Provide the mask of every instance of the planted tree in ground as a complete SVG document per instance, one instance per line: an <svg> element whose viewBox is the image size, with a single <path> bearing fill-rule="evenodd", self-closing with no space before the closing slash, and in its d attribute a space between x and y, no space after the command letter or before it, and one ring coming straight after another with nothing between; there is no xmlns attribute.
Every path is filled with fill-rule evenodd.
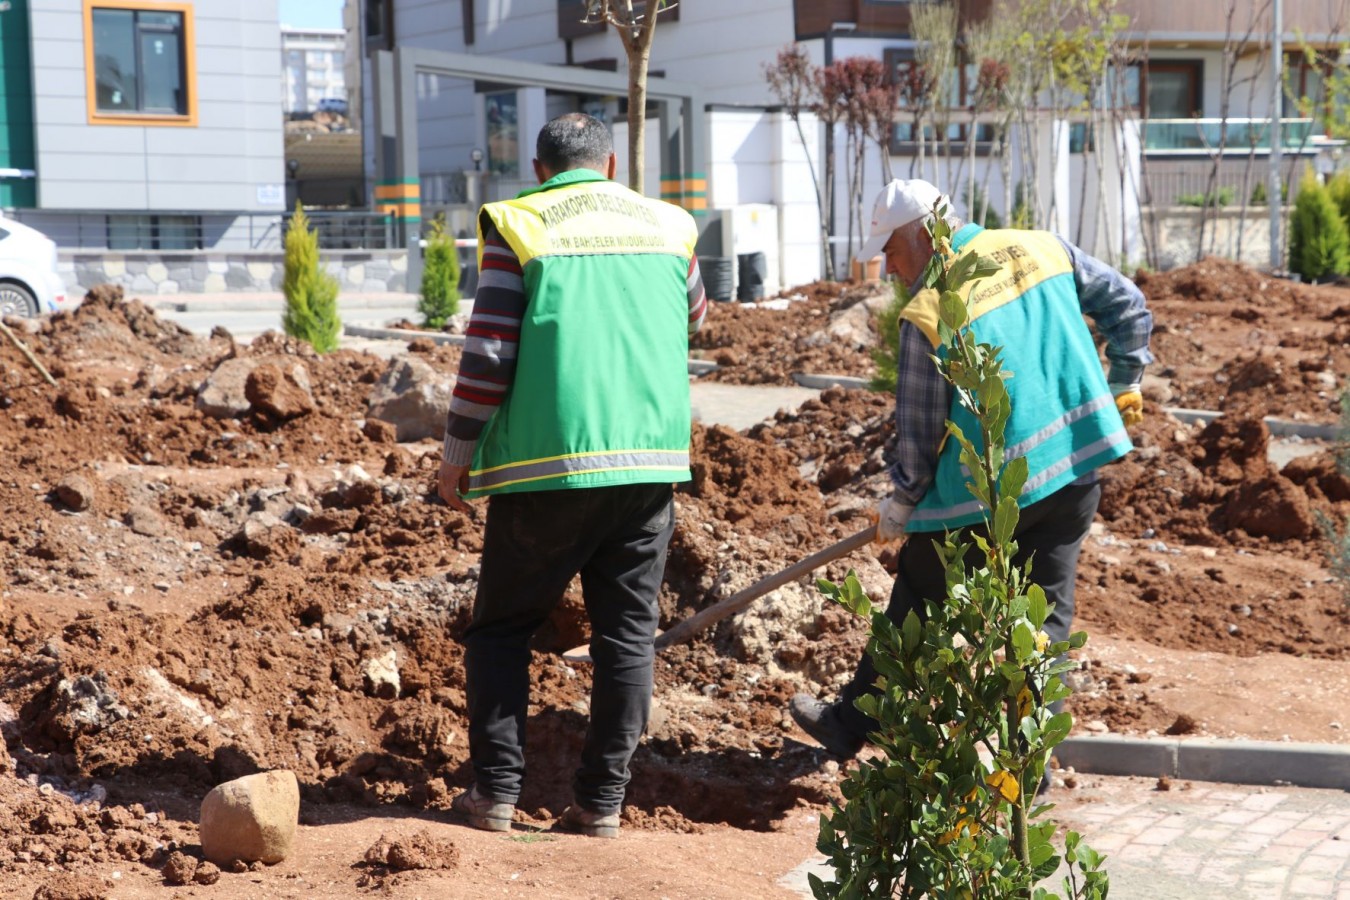
<svg viewBox="0 0 1350 900"><path fill-rule="evenodd" d="M457 252L453 236L447 233L443 213L433 218L425 234L426 244L418 307L425 327L441 329L451 317L458 313L460 296L458 285L460 272Z"/></svg>
<svg viewBox="0 0 1350 900"><path fill-rule="evenodd" d="M984 900L1061 896L1034 886L1055 872L1063 858L1070 866L1062 887L1070 898L1105 898L1109 887L1101 856L1068 832L1061 852L1054 842L1055 823L1036 821L1049 807L1032 801L1051 750L1070 732L1071 716L1051 713L1048 705L1068 695L1058 676L1073 666L1062 656L1086 641L1081 632L1053 645L1042 628L1050 611L1045 594L1024 568L1014 567L1019 497L1028 474L1025 458L1005 459L1004 430L1011 408L998 348L979 343L970 326L966 297L972 284L1000 270L995 264L972 253L953 258L949 227L939 218L931 228L936 252L920 280L924 289L939 293L942 346L935 360L961 404L977 421L980 434L968 435L949 422L949 439L958 440L972 495L986 508L987 537L948 536L941 551L947 567L948 597L928 605L925 623L913 612L898 626L873 607L851 571L842 584L819 581L824 594L871 621L868 649L879 673L878 692L859 699L856 705L878 722L871 738L883 756L862 760L840 787L845 801L822 821L818 845L836 870L832 882L810 877L815 897L936 897Z"/></svg>
<svg viewBox="0 0 1350 900"><path fill-rule="evenodd" d="M620 37L628 63L628 97L629 187L639 193L643 192L645 157L645 125L648 71L656 24L660 13L676 5L670 0L586 0L584 22L611 24Z"/></svg>
<svg viewBox="0 0 1350 900"><path fill-rule="evenodd" d="M1320 182L1309 167L1303 177L1290 222L1289 255L1289 269L1312 282L1346 274L1350 269L1350 231L1326 188Z"/></svg>
<svg viewBox="0 0 1350 900"><path fill-rule="evenodd" d="M309 342L318 353L325 353L336 349L341 326L337 311L338 281L322 269L319 256L318 237L298 201L296 210L289 221L284 241L285 252L283 286L286 308L283 314L283 329L287 335Z"/></svg>
<svg viewBox="0 0 1350 900"><path fill-rule="evenodd" d="M835 279L833 255L829 248L829 230L826 204L812 154L812 149L806 139L801 121L801 114L814 108L820 104L819 83L817 69L802 46L795 43L779 51L773 63L764 65L764 71L770 90L783 106L785 112L793 123L805 154L817 205L825 264L825 277L829 280Z"/></svg>

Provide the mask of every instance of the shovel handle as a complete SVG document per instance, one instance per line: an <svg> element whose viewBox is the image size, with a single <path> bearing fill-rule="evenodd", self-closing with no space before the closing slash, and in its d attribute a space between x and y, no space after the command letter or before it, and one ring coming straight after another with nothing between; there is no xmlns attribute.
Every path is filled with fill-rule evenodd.
<svg viewBox="0 0 1350 900"><path fill-rule="evenodd" d="M873 541L876 535L876 525L870 525L864 529L796 563L788 568L767 576L733 595L691 616L657 637L654 646L658 649L690 640L701 631L746 608L756 599L783 585L809 574L821 566L864 546Z"/></svg>

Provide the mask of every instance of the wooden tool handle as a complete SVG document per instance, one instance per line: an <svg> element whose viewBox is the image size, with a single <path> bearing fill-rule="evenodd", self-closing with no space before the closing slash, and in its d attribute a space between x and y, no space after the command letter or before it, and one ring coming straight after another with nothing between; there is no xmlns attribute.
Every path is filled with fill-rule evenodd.
<svg viewBox="0 0 1350 900"><path fill-rule="evenodd" d="M868 544L876 537L876 525L870 526L796 563L788 568L768 576L731 596L699 612L660 635L654 643L658 650L671 645L688 641L701 631L742 610L764 594L810 573L821 566Z"/></svg>

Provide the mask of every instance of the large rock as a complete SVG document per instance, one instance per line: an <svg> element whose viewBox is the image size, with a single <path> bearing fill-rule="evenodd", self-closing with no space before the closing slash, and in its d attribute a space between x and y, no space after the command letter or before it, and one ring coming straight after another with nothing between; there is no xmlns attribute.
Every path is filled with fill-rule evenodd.
<svg viewBox="0 0 1350 900"><path fill-rule="evenodd" d="M294 362L284 367L269 363L260 364L248 374L245 384L245 395L253 411L261 413L274 420L285 421L314 412L315 406L307 371L301 363Z"/></svg>
<svg viewBox="0 0 1350 900"><path fill-rule="evenodd" d="M414 441L426 438L441 439L450 403L453 379L436 370L424 360L412 355L401 355L393 358L373 389L366 416L394 424L398 441Z"/></svg>
<svg viewBox="0 0 1350 900"><path fill-rule="evenodd" d="M198 409L205 414L224 419L243 417L255 408L268 415L284 419L312 411L314 404L307 371L303 365L292 357L276 355L261 355L227 358L199 386L196 403ZM254 376L262 368L262 374Z"/></svg>
<svg viewBox="0 0 1350 900"><path fill-rule="evenodd" d="M277 770L247 776L219 785L206 795L200 808L200 841L205 859L225 867L235 861L273 863L279 862L290 855L298 822L299 792L296 776L290 770Z"/></svg>

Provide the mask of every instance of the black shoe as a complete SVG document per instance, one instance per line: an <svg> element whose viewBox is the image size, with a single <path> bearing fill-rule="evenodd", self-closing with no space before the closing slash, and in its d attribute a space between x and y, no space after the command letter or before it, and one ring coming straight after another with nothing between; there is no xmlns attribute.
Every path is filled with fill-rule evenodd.
<svg viewBox="0 0 1350 900"><path fill-rule="evenodd" d="M828 704L802 692L792 698L789 705L790 714L799 727L814 739L832 755L841 760L851 759L859 753L865 741L851 732L840 719L838 704Z"/></svg>

